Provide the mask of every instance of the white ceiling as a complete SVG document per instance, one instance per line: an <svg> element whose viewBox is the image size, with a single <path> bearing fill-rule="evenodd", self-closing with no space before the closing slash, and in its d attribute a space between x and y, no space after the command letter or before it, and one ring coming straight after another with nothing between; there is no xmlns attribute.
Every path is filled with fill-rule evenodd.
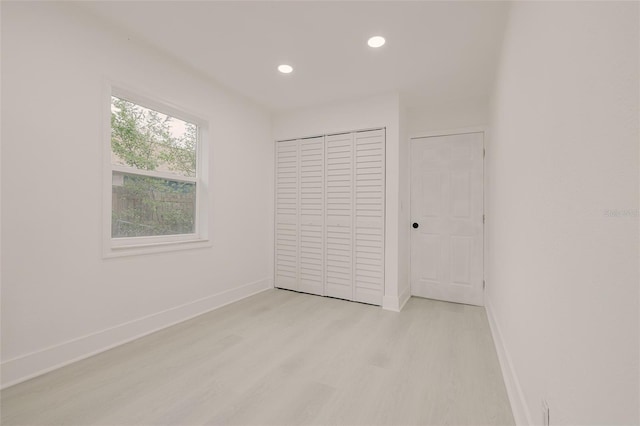
<svg viewBox="0 0 640 426"><path fill-rule="evenodd" d="M155 45L226 86L275 111L356 98L398 90L407 106L434 105L469 99L487 98L493 83L508 5L504 2L402 1L371 2L365 1L340 2L330 1L256 1L203 1L197 2L175 1L82 2L81 7L116 24L132 35ZM378 50L367 47L366 40L373 35L384 35L388 43ZM275 68L282 63L291 64L295 70L289 75L280 74Z"/></svg>

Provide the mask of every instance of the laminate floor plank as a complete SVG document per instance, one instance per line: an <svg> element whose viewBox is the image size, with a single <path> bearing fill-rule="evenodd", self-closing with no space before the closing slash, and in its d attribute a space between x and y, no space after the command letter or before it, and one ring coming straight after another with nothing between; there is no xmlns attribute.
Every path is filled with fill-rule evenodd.
<svg viewBox="0 0 640 426"><path fill-rule="evenodd" d="M484 309L412 297L401 313L385 311L379 307L275 289L267 291L4 390L0 394L0 419L3 425L383 425L514 425L512 415Z"/></svg>

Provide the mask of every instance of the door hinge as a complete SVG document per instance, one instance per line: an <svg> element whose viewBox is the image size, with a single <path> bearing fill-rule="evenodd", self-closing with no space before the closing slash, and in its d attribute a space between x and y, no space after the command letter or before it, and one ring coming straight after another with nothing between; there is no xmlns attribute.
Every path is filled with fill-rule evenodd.
<svg viewBox="0 0 640 426"><path fill-rule="evenodd" d="M487 149L483 148L483 158L486 157L486 150Z"/></svg>
<svg viewBox="0 0 640 426"><path fill-rule="evenodd" d="M486 287L486 282L487 281L483 280L483 291Z"/></svg>
<svg viewBox="0 0 640 426"><path fill-rule="evenodd" d="M482 218L483 220L483 224L485 224L485 218L486 220L484 213Z"/></svg>

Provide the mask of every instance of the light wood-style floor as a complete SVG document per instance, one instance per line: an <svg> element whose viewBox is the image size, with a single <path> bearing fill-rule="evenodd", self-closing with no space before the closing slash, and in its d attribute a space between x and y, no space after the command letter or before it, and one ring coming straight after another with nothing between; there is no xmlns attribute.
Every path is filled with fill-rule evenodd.
<svg viewBox="0 0 640 426"><path fill-rule="evenodd" d="M387 312L378 307L280 290L270 290L82 361L4 390L1 395L1 420L3 425L187 425L213 424L236 425L451 425L514 424L485 312L483 308L412 298L401 313Z"/></svg>

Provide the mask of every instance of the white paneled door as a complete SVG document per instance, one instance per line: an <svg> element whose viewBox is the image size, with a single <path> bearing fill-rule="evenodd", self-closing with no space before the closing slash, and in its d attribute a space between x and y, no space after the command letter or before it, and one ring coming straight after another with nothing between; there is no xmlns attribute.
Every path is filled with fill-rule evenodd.
<svg viewBox="0 0 640 426"><path fill-rule="evenodd" d="M483 132L411 139L411 295L453 302L483 306Z"/></svg>

